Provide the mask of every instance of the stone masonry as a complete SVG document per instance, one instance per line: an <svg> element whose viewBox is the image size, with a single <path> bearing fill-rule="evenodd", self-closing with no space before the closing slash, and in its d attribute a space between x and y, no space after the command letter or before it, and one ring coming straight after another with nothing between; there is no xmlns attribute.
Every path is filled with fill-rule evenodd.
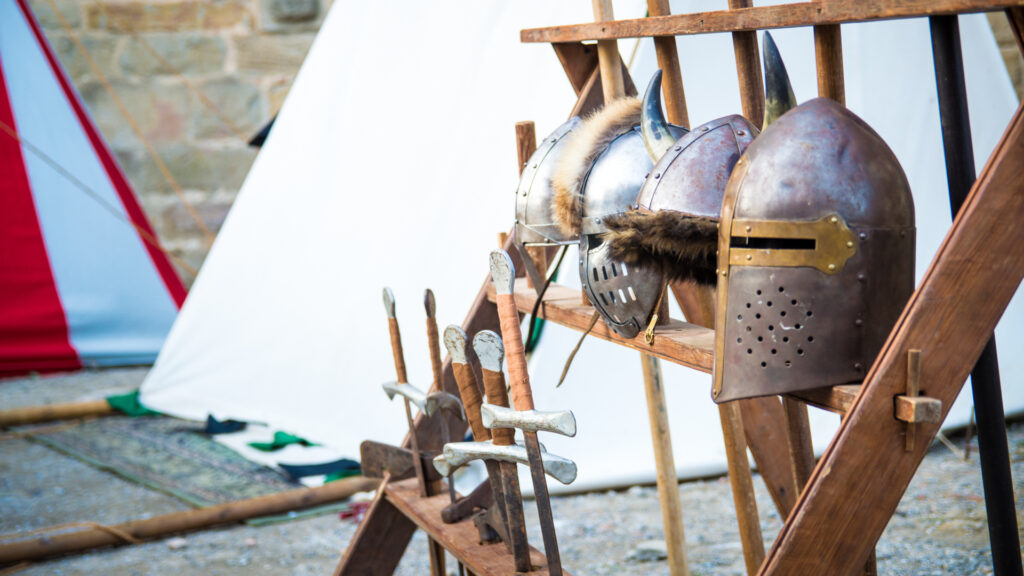
<svg viewBox="0 0 1024 576"><path fill-rule="evenodd" d="M33 0L29 2L60 60L124 170L167 251L197 270L210 247L201 228L193 219L117 105L100 75L105 79L212 233L219 229L257 153L245 143L277 112L333 0ZM190 286L194 278L191 272L175 262L181 278ZM88 58L77 48L75 36L88 52ZM202 99L210 101L215 114Z"/></svg>
<svg viewBox="0 0 1024 576"><path fill-rule="evenodd" d="M198 270L209 247L204 235L121 112L89 60L98 68L211 232L218 231L257 153L245 143L278 111L326 13L332 0L29 0L54 49L121 164L169 253ZM1002 12L988 16L1018 95L1024 94L1024 64ZM176 265L183 280L190 286L195 277L186 267ZM73 38L78 37L90 57L82 54ZM209 109L203 99L210 100L217 113Z"/></svg>

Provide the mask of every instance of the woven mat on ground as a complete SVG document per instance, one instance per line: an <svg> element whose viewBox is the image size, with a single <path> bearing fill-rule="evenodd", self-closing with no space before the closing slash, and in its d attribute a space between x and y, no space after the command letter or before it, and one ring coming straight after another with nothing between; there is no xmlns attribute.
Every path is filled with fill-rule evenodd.
<svg viewBox="0 0 1024 576"><path fill-rule="evenodd" d="M194 505L202 506L240 500L298 488L299 484L290 481L284 474L248 460L203 434L204 425L162 416L150 416L135 418L113 416L87 422L76 427L33 436L39 441L58 450L136 482L171 494Z"/></svg>

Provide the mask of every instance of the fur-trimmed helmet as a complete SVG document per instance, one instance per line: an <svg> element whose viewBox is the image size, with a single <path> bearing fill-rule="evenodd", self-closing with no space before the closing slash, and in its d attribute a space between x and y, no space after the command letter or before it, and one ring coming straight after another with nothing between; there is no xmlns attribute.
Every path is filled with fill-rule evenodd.
<svg viewBox="0 0 1024 576"><path fill-rule="evenodd" d="M645 96L643 125L652 128L644 131L645 143L652 159L656 162L640 191L633 210L608 219L605 237L611 256L627 264L662 273L668 280L691 280L714 286L719 217L726 185L736 163L759 131L742 116L732 115L707 122L673 142L656 137L667 123L662 115L660 91L653 81ZM660 70L654 80L660 79Z"/></svg>
<svg viewBox="0 0 1024 576"><path fill-rule="evenodd" d="M580 269L581 282L595 308L612 330L623 337L633 338L641 331L656 304L665 283L659 273L631 268L612 259L600 236L605 232L604 222L607 217L625 212L634 204L641 185L653 166L641 133L641 101L636 98L623 98L612 102L584 121L582 126L568 140L557 165L552 181L555 193L552 211L565 236L579 235ZM686 130L665 124L666 136L674 140Z"/></svg>
<svg viewBox="0 0 1024 576"><path fill-rule="evenodd" d="M719 282L716 315L716 352L712 396L717 402L862 381L913 290L915 243L914 210L909 184L894 154L877 133L858 117L835 101L817 98L784 113L751 144L733 172L724 197L718 245Z"/></svg>

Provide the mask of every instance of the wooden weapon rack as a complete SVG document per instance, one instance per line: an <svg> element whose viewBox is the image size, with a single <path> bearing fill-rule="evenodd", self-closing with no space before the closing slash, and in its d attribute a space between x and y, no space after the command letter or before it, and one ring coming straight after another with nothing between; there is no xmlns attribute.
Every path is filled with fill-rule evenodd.
<svg viewBox="0 0 1024 576"><path fill-rule="evenodd" d="M939 249L862 384L818 389L787 396L742 400L720 405L732 486L748 574L789 576L797 574L851 576L874 573L874 547L1024 275L1024 231L1016 224L1024 219L1024 107L1019 107L972 187ZM820 96L845 101L839 24L916 17L953 17L957 14L1005 10L1020 48L1024 53L1024 0L823 0L753 8L752 0L729 0L729 10L670 15L667 0L648 0L650 17L631 20L601 19L598 6L609 6L606 0L594 0L597 22L522 30L522 42L550 42L579 98L571 115L584 114L603 105L602 80L614 68L599 65L598 52L617 39L653 37L664 78L664 99L670 121L689 126L674 37L724 31L733 35L743 115L760 127L764 104L757 30L812 25ZM447 496L419 497L413 479L384 483L336 570L337 575L392 574L417 527L425 531L477 575L515 574L511 556L502 545L480 545L472 523L442 524L439 511L447 502ZM599 321L590 334L649 356L711 373L715 352L711 295L686 284L670 287L690 323L674 319L660 323L654 343L619 337ZM577 290L551 284L543 297L538 317L585 332L594 313ZM747 455L748 447L785 523L768 552L763 549ZM813 462L807 418L807 405L843 414L842 425L818 463ZM500 331L492 286L486 278L462 326L469 335L485 329ZM682 546L680 513L661 494L671 573L688 574L684 557L672 559L672 548ZM440 450L440 417L417 419L416 428L421 450ZM523 277L516 284L516 304L523 314L531 313L538 295ZM520 130L520 167L536 146L532 130ZM443 367L444 390L458 395L450 360ZM503 245L520 271L523 263L509 238ZM534 259L542 271L552 253L541 250ZM546 574L543 554L533 551L538 574ZM453 435L460 438L466 423L451 420ZM667 470L674 481L674 470L659 460L659 482ZM650 377L645 364L645 379L660 387L660 374ZM627 73L624 91L636 94Z"/></svg>

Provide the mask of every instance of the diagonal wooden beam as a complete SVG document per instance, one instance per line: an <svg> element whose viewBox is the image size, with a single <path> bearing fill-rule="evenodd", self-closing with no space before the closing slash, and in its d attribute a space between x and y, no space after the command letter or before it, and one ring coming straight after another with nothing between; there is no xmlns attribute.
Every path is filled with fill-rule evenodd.
<svg viewBox="0 0 1024 576"><path fill-rule="evenodd" d="M765 575L820 574L852 576L858 573L882 533L941 424L917 424L916 434L922 439L912 451L905 451L905 425L893 416L893 398L905 389L908 350L920 349L922 394L941 400L944 418L1024 275L1024 230L1017 225L1024 216L1024 108L1019 108L953 224L923 280L909 302L867 378L851 410L813 474L794 511L785 524L759 573Z"/></svg>

